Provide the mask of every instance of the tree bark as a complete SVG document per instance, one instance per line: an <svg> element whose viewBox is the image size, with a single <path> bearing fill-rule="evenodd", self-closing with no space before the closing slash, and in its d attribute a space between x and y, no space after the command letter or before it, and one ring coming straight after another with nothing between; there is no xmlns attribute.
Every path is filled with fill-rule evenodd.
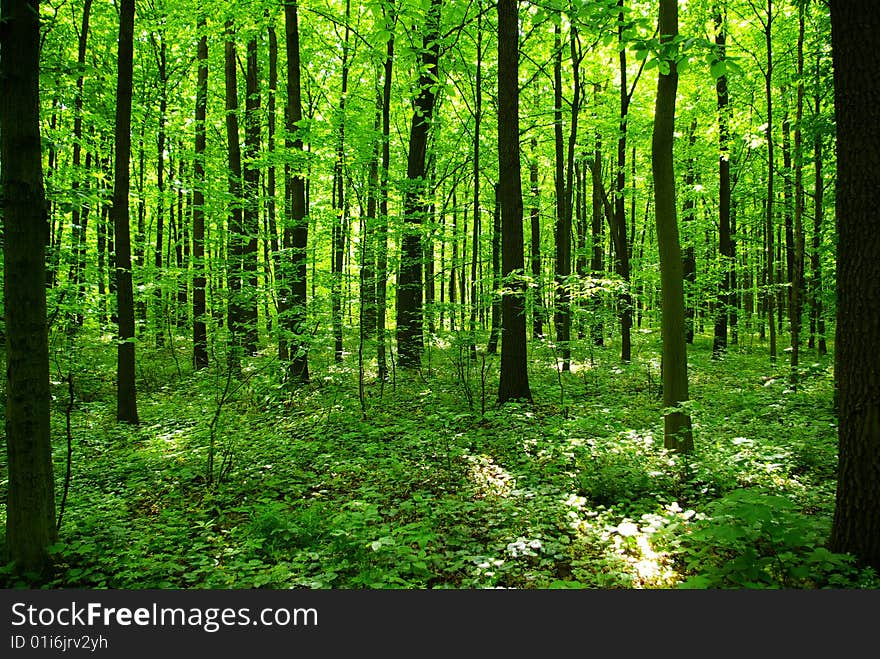
<svg viewBox="0 0 880 659"><path fill-rule="evenodd" d="M44 572L49 565L48 547L57 539L50 432L51 393L46 310L46 282L45 249L49 233L46 197L44 193L39 126L39 56L40 32L38 0L4 0L0 17L0 42L3 55L0 61L0 158L3 164L0 180L4 194L4 305L6 329L6 410L5 427L8 476L6 532L7 558L21 571Z"/></svg>
<svg viewBox="0 0 880 659"><path fill-rule="evenodd" d="M130 136L133 69L133 40L135 0L120 0L120 23L118 45L118 69L116 101L113 218L115 230L115 241L118 321L117 378L117 420L133 424L138 423L135 378L135 331L129 215L129 207L131 140Z"/></svg>
<svg viewBox="0 0 880 659"><path fill-rule="evenodd" d="M306 198L306 181L300 171L295 171L288 162L285 166L286 203L285 207L284 248L290 255L290 262L284 270L289 269L285 276L279 302L282 329L285 333L280 350L288 361L288 376L295 381L305 383L309 381L308 355L308 342L306 337L307 301L307 272L308 220ZM298 2L290 1L285 4L286 51L288 66L287 77L286 148L298 155L298 169L304 169L304 147L299 124L302 120L301 66L298 21Z"/></svg>
<svg viewBox="0 0 880 659"><path fill-rule="evenodd" d="M205 182L206 123L208 84L208 61L207 26L204 10L200 5L199 9L198 26L199 40L197 48L197 60L198 64L195 113L195 143L193 169L194 184L193 197L193 365L196 370L208 367L206 312L205 241Z"/></svg>
<svg viewBox="0 0 880 659"><path fill-rule="evenodd" d="M880 236L876 193L880 183L880 86L873 60L865 53L876 53L880 47L880 17L872 0L854 0L848 3L831 3L831 15L837 131L837 190L836 201L838 238L837 271L838 297L835 360L835 372L839 406L839 462L835 512L831 535L831 547L834 551L850 553L880 572L880 452L880 325Z"/></svg>
<svg viewBox="0 0 880 659"><path fill-rule="evenodd" d="M685 339L685 322L682 263L676 212L673 152L675 113L678 77L675 60L662 60L657 90L652 145L656 225L661 277L662 307L662 370L664 414L664 447L686 453L694 449L690 415L679 407L688 400L687 349ZM660 0L659 15L659 33L661 42L672 41L678 34L678 0Z"/></svg>
<svg viewBox="0 0 880 659"><path fill-rule="evenodd" d="M428 137L437 95L441 0L431 0L425 24L419 68L418 90L414 105L415 109L411 124L403 208L404 225L401 241L401 259L397 285L397 339L399 365L404 368L418 368L421 362L421 355L424 349L422 298L423 294L422 227L428 204L424 200Z"/></svg>
<svg viewBox="0 0 880 659"><path fill-rule="evenodd" d="M517 400L531 400L527 363L526 322L523 241L523 211L519 139L518 62L519 55L518 0L499 0L497 5L498 17L498 123L499 197L501 201L502 241L502 273L505 285L502 300L502 345L498 400L499 404Z"/></svg>

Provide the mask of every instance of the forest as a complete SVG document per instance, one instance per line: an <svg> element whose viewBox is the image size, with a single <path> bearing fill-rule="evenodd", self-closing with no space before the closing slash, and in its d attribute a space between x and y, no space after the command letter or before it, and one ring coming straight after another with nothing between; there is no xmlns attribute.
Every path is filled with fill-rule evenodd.
<svg viewBox="0 0 880 659"><path fill-rule="evenodd" d="M0 458L0 580L7 588L270 589L877 589L880 585L880 236L876 196L880 175L880 18L869 0L115 0L3 0L0 21L0 171L2 175L4 455Z"/></svg>

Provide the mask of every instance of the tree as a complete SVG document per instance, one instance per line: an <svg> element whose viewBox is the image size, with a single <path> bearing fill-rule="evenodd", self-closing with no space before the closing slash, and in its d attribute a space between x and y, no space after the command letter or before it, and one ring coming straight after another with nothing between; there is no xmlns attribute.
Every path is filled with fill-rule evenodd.
<svg viewBox="0 0 880 659"><path fill-rule="evenodd" d="M4 296L7 368L5 425L8 468L6 547L9 559L22 571L43 572L49 565L48 547L57 539L50 434L50 390L46 290L45 246L48 234L47 206L43 184L39 116L39 68L40 28L38 0L4 0L0 17L0 42L3 55L0 61L0 158L3 164L0 179L3 194L4 246Z"/></svg>
<svg viewBox="0 0 880 659"><path fill-rule="evenodd" d="M518 0L499 0L497 7L498 15L498 152L499 174L498 195L501 201L502 269L504 288L502 299L502 333L501 364L498 399L499 404L514 400L531 400L527 363L526 322L523 240L523 210L519 134L519 89L518 85L519 49Z"/></svg>
<svg viewBox="0 0 880 659"><path fill-rule="evenodd" d="M431 0L426 18L419 64L419 76L410 133L403 207L404 225L401 243L401 260L397 286L397 335L399 362L402 367L414 368L419 366L424 345L422 307L423 284L422 265L422 224L427 211L425 196L426 158L429 132L437 96L441 0Z"/></svg>
<svg viewBox="0 0 880 659"><path fill-rule="evenodd" d="M134 424L138 423L135 374L135 330L129 213L131 138L130 134L133 78L133 41L135 0L121 0L117 64L118 68L116 102L115 139L114 190L112 213L115 231L118 330L117 345L117 420Z"/></svg>
<svg viewBox="0 0 880 659"><path fill-rule="evenodd" d="M299 170L304 164L301 159L304 150L300 124L302 120L302 105L298 11L297 1L285 3L285 24L287 65L287 104L285 118L285 126L288 136L285 141L285 147L301 158L296 162L296 173L289 159L285 164L285 220L283 234L283 246L290 259L283 264L279 298L279 313L283 336L279 346L279 354L288 363L288 376L294 380L304 383L309 381L307 346L305 340L306 307L307 297L307 261L308 225L305 190L305 180Z"/></svg>
<svg viewBox="0 0 880 659"><path fill-rule="evenodd" d="M205 251L204 247L205 233L205 171L206 127L208 83L208 52L205 14L200 6L198 21L199 40L197 48L197 60L198 64L195 117L195 145L193 169L194 182L193 199L193 264L194 268L193 285L193 360L195 370L207 367L208 363L207 333L205 320L206 302Z"/></svg>
<svg viewBox="0 0 880 659"><path fill-rule="evenodd" d="M687 356L682 264L675 199L675 184L673 152L675 113L678 79L676 62L673 56L661 60L658 80L652 146L656 227L660 264L662 303L662 368L664 416L664 447L681 451L693 450L693 441L690 416L679 407L688 400ZM678 34L678 0L661 0L659 8L659 32L661 44L673 43Z"/></svg>
<svg viewBox="0 0 880 659"><path fill-rule="evenodd" d="M838 296L835 361L835 372L839 411L838 443L839 461L835 511L830 545L834 551L851 553L880 572L880 443L880 336L880 258L880 236L876 194L880 181L880 90L873 59L864 55L880 49L880 16L871 0L854 0L848 3L834 2L831 6L832 45L837 127L837 189L836 203L838 234L837 270Z"/></svg>

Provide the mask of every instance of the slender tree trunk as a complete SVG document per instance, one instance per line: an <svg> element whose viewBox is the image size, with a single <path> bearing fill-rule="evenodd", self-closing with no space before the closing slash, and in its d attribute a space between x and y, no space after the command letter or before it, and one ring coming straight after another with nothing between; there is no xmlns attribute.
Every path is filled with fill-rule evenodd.
<svg viewBox="0 0 880 659"><path fill-rule="evenodd" d="M79 190L84 173L80 171L83 134L82 128L83 120L83 103L84 75L89 27L90 11L93 0L84 0L83 11L78 43L78 56L77 63L79 70L76 82L74 106L73 149L72 157L73 179L71 183L71 194L74 199L80 197ZM75 325L81 327L84 321L83 308L85 304L85 270L87 226L89 206L84 200L73 206L71 221L72 225L71 248L72 260L70 270L70 280L73 286L75 301L75 311L73 321ZM86 155L86 175L89 169L89 154Z"/></svg>
<svg viewBox="0 0 880 659"><path fill-rule="evenodd" d="M530 211L530 262L532 279L531 286L533 297L533 303L532 307L533 319L532 328L533 338L543 338L543 318L545 311L542 299L542 288L541 283L542 275L539 180L538 178L539 170L537 158L537 139L533 137L531 141L532 158L529 164L530 185L532 205Z"/></svg>
<svg viewBox="0 0 880 659"><path fill-rule="evenodd" d="M167 109L167 64L166 45L164 35L159 31L159 44L153 41L154 46L157 51L157 64L159 80L159 111L157 137L156 145L157 149L156 173L157 177L156 236L154 259L155 308L154 317L156 331L155 340L158 348L164 344L167 309L164 300L163 281L164 277L163 264L165 191L165 171L166 134L165 128ZM151 39L155 39L155 35L151 35Z"/></svg>
<svg viewBox="0 0 880 659"><path fill-rule="evenodd" d="M480 178L481 174L480 163L480 141L482 117L482 61L483 57L482 40L482 12L478 6L475 79L474 122L473 158L473 209L474 223L472 245L471 278L471 302L469 322L470 339L469 352L472 358L476 358L476 330L478 306L477 302L478 298L477 289L478 285L477 270L479 259L479 251L482 215L480 201ZM494 338L494 345L491 335L487 348L487 352L491 348L490 354L494 354L497 346L497 334ZM464 301L464 290L462 286L462 304ZM464 257L465 251L463 246L462 254Z"/></svg>
<svg viewBox="0 0 880 659"><path fill-rule="evenodd" d="M595 137L593 159L591 170L592 196L592 207L591 230L592 250L590 267L593 278L599 278L604 275L603 254L604 237L603 232L603 207L602 198L603 194L602 173L602 142L600 133L596 130ZM591 295L592 327L592 341L595 346L604 346L604 325L601 318L602 308L601 293L595 292ZM595 88L595 97L598 98L598 84Z"/></svg>
<svg viewBox="0 0 880 659"><path fill-rule="evenodd" d="M117 342L117 420L133 424L138 423L135 377L135 332L129 216L129 195L130 185L129 162L131 154L130 136L133 70L133 40L135 0L120 0L120 24L118 44L118 69L116 103L113 217L115 229L115 241L118 321L119 327Z"/></svg>
<svg viewBox="0 0 880 659"><path fill-rule="evenodd" d="M266 176L267 200L266 204L267 242L270 256L266 258L265 269L270 307L278 308L273 273L277 273L281 269L280 261L281 257L278 232L276 195L277 191L276 182L276 167L274 163L274 157L276 153L276 98L278 82L277 62L278 58L278 43L274 25L269 24L268 29L269 63L269 79L267 97L267 128L268 132L267 141L267 148L270 158ZM273 320L271 312L267 318L267 328L273 329Z"/></svg>
<svg viewBox="0 0 880 659"><path fill-rule="evenodd" d="M765 302L766 300L770 359L775 362L777 354L775 314L776 310L775 273L774 208L775 182L773 128L772 78L773 68L772 32L773 18L772 0L767 0L767 12L766 21L761 20L764 28L766 50L765 91L767 118L765 132L768 157L766 215L766 289Z"/></svg>
<svg viewBox="0 0 880 659"><path fill-rule="evenodd" d="M245 330L245 312L241 292L242 282L245 232L242 202L242 176L238 113L237 68L237 59L232 20L226 21L225 62L225 85L227 150L228 162L228 188L230 199L230 206L228 210L228 246L227 265L228 325L230 336L227 361L230 368L236 371L240 370Z"/></svg>
<svg viewBox="0 0 880 659"><path fill-rule="evenodd" d="M515 400L531 400L527 363L526 320L523 242L523 212L519 139L518 62L519 55L518 0L499 0L497 5L498 17L498 141L499 173L498 196L501 202L502 244L502 273L504 280L504 291L502 299L502 345L498 400L499 404Z"/></svg>
<svg viewBox="0 0 880 659"><path fill-rule="evenodd" d="M800 4L798 9L799 27L797 46L797 70L796 115L794 133L794 165L795 169L794 188L795 199L794 218L794 248L790 299L791 311L790 319L791 327L790 383L796 387L798 382L799 355L802 306L804 239L803 219L805 203L802 162L803 158L802 133L801 127L803 118L804 92L803 76L804 72L804 40L805 24L804 5Z"/></svg>
<svg viewBox="0 0 880 659"><path fill-rule="evenodd" d="M662 368L664 416L664 446L669 449L686 452L694 450L690 415L678 408L688 400L688 383L682 263L676 214L673 151L675 112L678 76L675 60L663 60L657 90L652 147L656 225L661 277L662 305ZM660 0L659 19L659 32L661 43L674 40L678 33L678 0Z"/></svg>
<svg viewBox="0 0 880 659"><path fill-rule="evenodd" d="M693 344L696 313L696 263L694 239L695 202L694 198L695 166L696 158L694 154L696 139L697 119L693 118L688 131L688 139L689 155L687 161L684 181L686 197L683 206L683 227L685 234L685 242L683 264L683 275L685 283L685 339L687 344Z"/></svg>
<svg viewBox="0 0 880 659"><path fill-rule="evenodd" d="M437 96L436 83L438 74L440 13L442 5L441 0L431 0L423 36L423 46L420 59L418 88L410 133L406 181L403 205L404 226L401 241L401 258L397 289L397 327L398 361L402 368L416 368L420 365L421 355L424 349L422 296L423 292L422 241L422 226L427 209L425 194L426 158L429 132Z"/></svg>
<svg viewBox="0 0 880 659"><path fill-rule="evenodd" d="M342 294L344 255L347 230L347 204L345 194L345 127L346 117L345 113L348 90L349 64L348 58L350 31L348 23L350 18L351 2L346 0L344 37L342 49L341 78L341 91L338 109L338 132L336 148L336 156L333 173L333 187L332 196L335 215L332 231L331 262L332 277L331 286L331 312L334 341L334 361L338 363L343 360L343 337Z"/></svg>
<svg viewBox="0 0 880 659"><path fill-rule="evenodd" d="M258 239L260 219L260 173L257 161L260 153L261 137L261 101L259 81L257 36L253 36L248 42L246 48L245 146L244 150L242 188L243 197L242 274L242 285L243 297L241 305L243 337L242 342L245 352L251 356L257 353L259 342L258 305L259 288L258 273Z"/></svg>
<svg viewBox="0 0 880 659"><path fill-rule="evenodd" d="M562 371L570 370L571 309L570 305L571 245L571 215L568 209L569 198L565 175L565 156L562 119L563 94L562 85L562 51L561 28L558 22L554 27L554 120L556 213L555 242L556 307L554 315L556 342L562 357ZM574 111L571 119L574 121Z"/></svg>
<svg viewBox="0 0 880 659"><path fill-rule="evenodd" d="M195 149L193 167L194 186L193 195L193 364L196 370L208 367L207 330L206 322L205 231L205 184L206 118L208 86L208 61L207 26L204 10L200 5L198 20L199 41L197 48L197 60L198 64L195 113Z"/></svg>
<svg viewBox="0 0 880 659"><path fill-rule="evenodd" d="M393 12L385 17L388 35L385 58L383 65L382 114L382 158L380 170L379 201L379 219L377 229L377 270L376 274L377 286L377 369L379 381L383 382L387 379L388 371L386 355L386 335L388 258L389 182L390 160L390 114L392 75L394 58L394 33L396 26L396 17Z"/></svg>
<svg viewBox="0 0 880 659"><path fill-rule="evenodd" d="M729 98L726 69L722 69L722 73L716 78L716 85L719 156L719 249L722 271L718 306L715 317L713 348L713 359L721 358L727 349L728 337L728 317L735 304L731 276L735 263L734 247L731 232L731 191L728 108ZM717 6L714 10L715 36L718 58L715 63L726 67L726 18Z"/></svg>
<svg viewBox="0 0 880 659"><path fill-rule="evenodd" d="M284 248L290 254L289 273L284 279L285 286L279 306L282 329L286 332L284 353L289 359L288 375L292 380L304 383L309 381L308 354L308 342L306 334L307 306L307 255L309 221L306 200L306 181L300 172L295 172L290 164L285 164L286 204L285 209ZM288 150L301 154L305 151L299 125L302 120L301 71L298 19L298 2L289 0L285 5L286 46L288 67L287 78L286 146Z"/></svg>
<svg viewBox="0 0 880 659"><path fill-rule="evenodd" d="M4 300L6 343L6 399L5 422L7 464L6 557L20 571L45 572L49 566L48 547L57 540L50 431L51 392L46 307L46 280L45 249L49 233L46 198L44 193L39 126L39 64L40 30L38 0L4 0L0 17L0 134L0 184L4 193L3 207L4 221Z"/></svg>
<svg viewBox="0 0 880 659"><path fill-rule="evenodd" d="M625 15L624 10L624 0L618 0L619 13L618 28L618 37L620 84L620 115L614 208L612 231L617 235L613 243L615 248L617 273L623 279L625 287L618 297L621 331L621 361L631 362L632 297L629 291L630 277L629 248L627 243L625 213L626 167L626 150L629 110L631 95L627 81L627 51L623 37Z"/></svg>
<svg viewBox="0 0 880 659"><path fill-rule="evenodd" d="M835 355L835 374L839 407L839 461L835 512L831 535L832 551L850 553L880 573L880 455L880 315L880 233L877 229L877 192L880 182L880 88L873 59L865 55L880 50L880 16L873 1L854 0L848 3L832 2L831 15L837 133L837 178L836 211L838 234L837 269L838 298Z"/></svg>
<svg viewBox="0 0 880 659"><path fill-rule="evenodd" d="M815 187L813 232L810 257L811 269L811 330L814 326L817 337L818 352L821 356L827 354L827 344L825 334L825 323L822 294L821 246L824 221L824 191L823 156L823 140L821 132L816 130L814 138L814 182ZM819 83L821 67L821 56L817 59L816 84L816 90L814 94L814 117L819 118L821 109L821 95Z"/></svg>
<svg viewBox="0 0 880 659"><path fill-rule="evenodd" d="M497 184L494 190L494 203L492 237L492 268L491 317L490 334L487 349L487 354L496 354L501 326L501 288L502 284L501 269L501 203Z"/></svg>

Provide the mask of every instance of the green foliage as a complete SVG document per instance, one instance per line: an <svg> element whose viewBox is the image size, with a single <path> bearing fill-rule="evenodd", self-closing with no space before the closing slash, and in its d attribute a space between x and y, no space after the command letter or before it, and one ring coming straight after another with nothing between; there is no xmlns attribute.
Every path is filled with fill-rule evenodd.
<svg viewBox="0 0 880 659"><path fill-rule="evenodd" d="M707 505L704 514L680 540L680 557L689 572L695 573L680 585L685 588L807 588L876 587L880 582L870 570L857 570L851 556L833 553L823 546L829 530L827 524L801 512L790 499L758 489L738 489Z"/></svg>

